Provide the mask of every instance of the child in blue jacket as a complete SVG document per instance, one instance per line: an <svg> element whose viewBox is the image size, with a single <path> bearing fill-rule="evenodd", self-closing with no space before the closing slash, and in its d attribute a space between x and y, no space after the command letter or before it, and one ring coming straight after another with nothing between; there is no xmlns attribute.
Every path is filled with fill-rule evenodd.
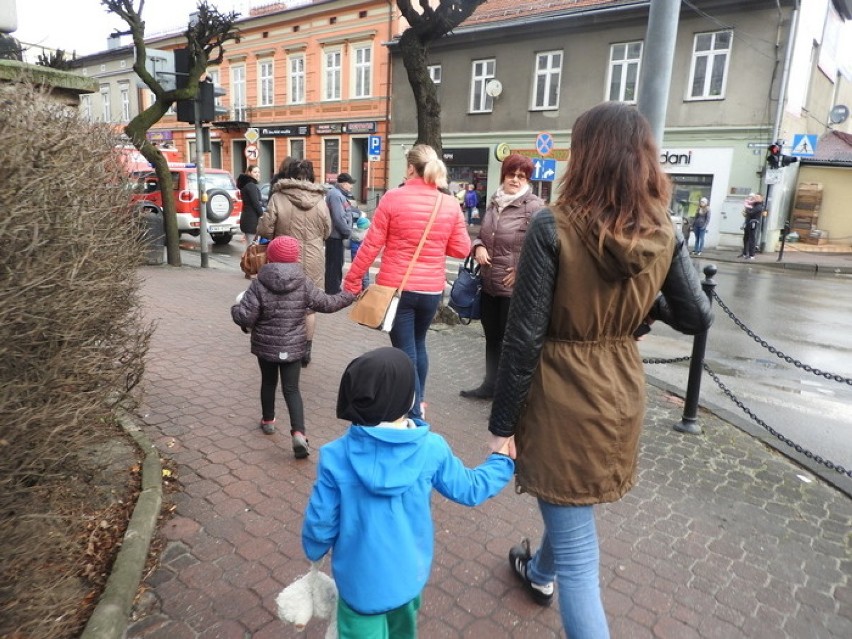
<svg viewBox="0 0 852 639"><path fill-rule="evenodd" d="M338 628L340 639L360 639L364 637L390 637L404 639L415 638L420 595L428 579L433 556L434 536L430 505L432 488L457 503L474 506L497 494L514 475L514 461L510 458L508 445L498 453L491 453L484 463L470 470L456 457L443 437L430 431L428 423L407 417L415 396L415 376L412 362L402 350L387 346L367 353L350 362L341 379L337 405L337 417L353 422L345 434L321 448L316 481L305 514L302 535L303 548L309 560L318 561L332 549L331 569L339 591Z"/></svg>

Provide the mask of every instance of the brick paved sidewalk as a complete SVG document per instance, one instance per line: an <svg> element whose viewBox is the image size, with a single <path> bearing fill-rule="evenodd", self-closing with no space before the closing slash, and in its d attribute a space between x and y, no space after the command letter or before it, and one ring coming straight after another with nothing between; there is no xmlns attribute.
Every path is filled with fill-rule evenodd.
<svg viewBox="0 0 852 639"><path fill-rule="evenodd" d="M604 599L613 637L852 638L851 549L852 501L712 414L701 414L705 436L683 436L670 429L680 416L680 401L650 386L638 486L622 501L598 509ZM283 399L279 398L279 433L266 437L259 431L259 373L246 336L230 321L229 306L248 282L232 270L164 267L142 268L145 310L158 323L149 354L142 416L144 430L164 455L174 460L182 491L174 496L178 509L164 529L168 542L159 567L143 582L148 590L137 605L127 636L150 639L324 637L325 625L313 621L302 635L275 618L274 595L308 568L300 547L301 516L315 475L316 450L307 461L295 461L290 450ZM508 489L482 507L471 510L435 497L436 551L433 574L424 594L419 635L425 639L562 637L557 609L534 606L510 573L505 555L522 536L538 537L542 525L533 499ZM479 383L484 361L480 328L473 326L430 332L431 369L427 387L428 419L470 466L484 458L488 404L458 398L458 390ZM345 425L334 416L338 379L348 361L366 350L389 343L385 335L352 325L343 313L319 316L313 362L302 374L309 441L315 449L339 434Z"/></svg>

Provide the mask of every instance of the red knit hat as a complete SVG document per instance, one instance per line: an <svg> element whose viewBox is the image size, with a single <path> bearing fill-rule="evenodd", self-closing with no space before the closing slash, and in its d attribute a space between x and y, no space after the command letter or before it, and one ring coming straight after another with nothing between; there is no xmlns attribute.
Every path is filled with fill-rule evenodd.
<svg viewBox="0 0 852 639"><path fill-rule="evenodd" d="M274 263L292 263L300 261L300 245L297 239L289 236L278 236L269 243L267 250L267 261Z"/></svg>

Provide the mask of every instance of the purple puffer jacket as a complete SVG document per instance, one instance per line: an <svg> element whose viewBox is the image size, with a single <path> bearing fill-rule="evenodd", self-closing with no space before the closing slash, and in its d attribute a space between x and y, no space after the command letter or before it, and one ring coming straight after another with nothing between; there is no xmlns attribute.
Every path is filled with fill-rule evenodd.
<svg viewBox="0 0 852 639"><path fill-rule="evenodd" d="M252 281L240 302L231 307L232 320L242 328L251 330L251 352L261 359L274 362L284 362L300 360L306 351L306 311L311 310L326 313L334 312L351 304L356 296L344 291L336 295L327 295L307 278L300 263L268 263L261 268L256 279Z"/></svg>

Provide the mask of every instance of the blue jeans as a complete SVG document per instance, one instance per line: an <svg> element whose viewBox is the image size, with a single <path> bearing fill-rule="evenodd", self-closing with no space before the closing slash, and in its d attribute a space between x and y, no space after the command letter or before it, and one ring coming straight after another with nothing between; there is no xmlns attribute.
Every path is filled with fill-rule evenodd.
<svg viewBox="0 0 852 639"><path fill-rule="evenodd" d="M698 253L703 251L706 228L702 228L694 227L693 232L695 236L694 251Z"/></svg>
<svg viewBox="0 0 852 639"><path fill-rule="evenodd" d="M415 399L413 407L409 413L410 417L422 418L420 404L423 400L429 363L426 347L426 337L428 329L436 314L441 297L440 293L430 294L402 291L394 325L390 332L391 343L394 347L404 351L415 365Z"/></svg>
<svg viewBox="0 0 852 639"><path fill-rule="evenodd" d="M609 639L608 626L601 599L599 579L599 548L592 506L561 506L548 503L538 499L545 529L540 547L528 565L528 577L535 583L543 584L556 581L558 585L559 603L564 630L571 639Z"/></svg>
<svg viewBox="0 0 852 639"><path fill-rule="evenodd" d="M469 225L473 224L474 214L477 210L477 207L467 207L465 208L466 212L467 221L468 225Z"/></svg>
<svg viewBox="0 0 852 639"><path fill-rule="evenodd" d="M350 240L350 261L354 262L358 251L362 244L362 242ZM370 283L369 267L365 274L362 278L362 289L366 289Z"/></svg>

